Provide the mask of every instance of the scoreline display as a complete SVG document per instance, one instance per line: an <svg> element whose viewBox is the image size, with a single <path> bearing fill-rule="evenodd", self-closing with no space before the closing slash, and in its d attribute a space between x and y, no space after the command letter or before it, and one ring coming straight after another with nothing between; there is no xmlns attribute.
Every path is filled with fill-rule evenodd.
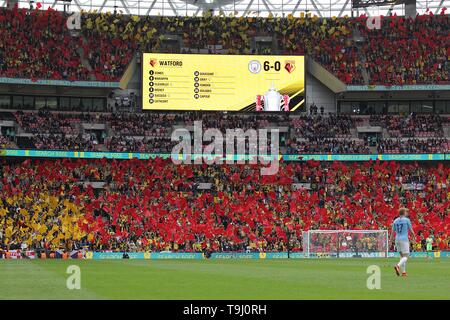
<svg viewBox="0 0 450 320"><path fill-rule="evenodd" d="M304 56L272 56L250 55L213 55L144 53L142 61L143 71L143 110L177 110L196 111L200 110L221 111L291 111L298 110L304 103L305 79L305 61Z"/></svg>

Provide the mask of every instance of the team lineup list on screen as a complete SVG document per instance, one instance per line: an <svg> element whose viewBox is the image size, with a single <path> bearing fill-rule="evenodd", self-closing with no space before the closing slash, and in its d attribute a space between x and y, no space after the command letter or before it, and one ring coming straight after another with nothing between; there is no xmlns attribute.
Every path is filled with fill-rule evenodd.
<svg viewBox="0 0 450 320"><path fill-rule="evenodd" d="M303 56L210 55L144 53L142 61L143 73L143 84L142 93L144 110L181 110L192 111L199 110L222 111L291 111L298 110L304 103L305 72Z"/></svg>

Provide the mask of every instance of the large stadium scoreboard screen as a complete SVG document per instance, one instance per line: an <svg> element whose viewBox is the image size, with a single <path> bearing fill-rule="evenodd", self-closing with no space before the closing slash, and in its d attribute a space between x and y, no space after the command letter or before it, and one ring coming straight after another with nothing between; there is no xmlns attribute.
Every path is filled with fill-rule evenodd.
<svg viewBox="0 0 450 320"><path fill-rule="evenodd" d="M304 56L272 56L250 55L213 55L144 53L142 61L143 69L143 110L182 110L191 111L202 110L225 111L292 111L299 110L304 103L305 79L305 63Z"/></svg>

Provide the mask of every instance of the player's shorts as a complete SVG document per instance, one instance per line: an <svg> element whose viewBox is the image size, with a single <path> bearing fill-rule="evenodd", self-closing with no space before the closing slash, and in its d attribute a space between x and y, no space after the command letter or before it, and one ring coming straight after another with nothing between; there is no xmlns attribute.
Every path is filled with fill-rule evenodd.
<svg viewBox="0 0 450 320"><path fill-rule="evenodd" d="M427 244L426 249L428 251L432 251L433 249L432 245Z"/></svg>
<svg viewBox="0 0 450 320"><path fill-rule="evenodd" d="M398 252L404 254L409 254L410 252L410 248L409 241L399 240L397 241L396 242L396 247Z"/></svg>

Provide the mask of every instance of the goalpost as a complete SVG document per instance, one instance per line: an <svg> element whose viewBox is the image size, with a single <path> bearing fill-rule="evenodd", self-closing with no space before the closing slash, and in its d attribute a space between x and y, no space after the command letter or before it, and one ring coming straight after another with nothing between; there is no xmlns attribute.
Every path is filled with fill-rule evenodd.
<svg viewBox="0 0 450 320"><path fill-rule="evenodd" d="M388 230L311 230L303 232L302 236L303 240L303 250L305 257L334 257L338 258L361 257L388 257Z"/></svg>

